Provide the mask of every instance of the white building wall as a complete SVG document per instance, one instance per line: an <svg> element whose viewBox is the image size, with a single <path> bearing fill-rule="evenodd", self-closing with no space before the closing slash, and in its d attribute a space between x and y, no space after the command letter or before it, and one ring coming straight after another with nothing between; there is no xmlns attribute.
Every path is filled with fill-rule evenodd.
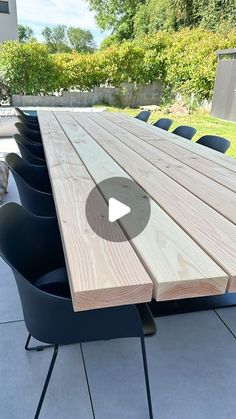
<svg viewBox="0 0 236 419"><path fill-rule="evenodd" d="M9 14L7 13L1 13L0 11L0 43L4 41L12 40L16 40L18 37L18 30L17 17L16 0L7 0L9 4Z"/></svg>

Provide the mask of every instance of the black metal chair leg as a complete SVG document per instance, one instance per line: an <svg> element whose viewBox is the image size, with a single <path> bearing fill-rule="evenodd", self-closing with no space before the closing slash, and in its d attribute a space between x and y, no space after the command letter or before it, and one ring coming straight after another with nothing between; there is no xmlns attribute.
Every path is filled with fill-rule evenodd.
<svg viewBox="0 0 236 419"><path fill-rule="evenodd" d="M149 412L150 419L153 419L152 401L151 398L150 385L149 380L148 369L146 353L145 341L143 335L141 338L141 342L143 361L144 371L145 375L146 389L148 402Z"/></svg>
<svg viewBox="0 0 236 419"><path fill-rule="evenodd" d="M29 347L29 343L31 338L31 336L29 333L25 346L25 350L28 351L43 351L44 349L54 347L54 345L40 345L33 347Z"/></svg>
<svg viewBox="0 0 236 419"><path fill-rule="evenodd" d="M50 364L46 379L44 385L41 395L36 412L34 418L34 419L38 419L39 417L42 406L46 393L50 380L53 370L58 353L58 346L56 345L55 344L54 349L53 356Z"/></svg>

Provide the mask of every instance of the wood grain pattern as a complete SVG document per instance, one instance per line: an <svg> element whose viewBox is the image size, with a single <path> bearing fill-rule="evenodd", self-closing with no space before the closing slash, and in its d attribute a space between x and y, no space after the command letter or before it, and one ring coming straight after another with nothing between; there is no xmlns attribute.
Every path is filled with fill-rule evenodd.
<svg viewBox="0 0 236 419"><path fill-rule="evenodd" d="M203 201L209 205L231 221L236 225L236 194L221 185L181 162L178 162L175 158L170 156L159 149L154 148L153 146L137 137L114 123L114 117L109 118L109 114L96 114L91 118L119 140L125 144L170 177Z"/></svg>
<svg viewBox="0 0 236 419"><path fill-rule="evenodd" d="M151 215L149 223L143 232L138 236L132 240L133 247L139 255L153 280L154 286L154 296L158 301L207 295L213 295L225 292L227 281L227 276L204 252L158 205L153 201L151 201ZM56 116L89 172L96 182L100 182L106 178L116 176L129 177L127 173L106 153L82 127L78 125L74 119L66 113L57 112ZM79 114L78 118L80 122L85 120ZM120 222L123 228L125 229L121 218ZM106 195L106 189L102 192Z"/></svg>
<svg viewBox="0 0 236 419"><path fill-rule="evenodd" d="M114 115L106 113L106 118L115 122L129 132L135 135L147 143L149 143L159 150L164 152L172 157L197 171L233 191L236 192L236 173L232 169L235 165L234 159L224 156L222 157L227 157L227 164L229 159L233 161L230 165L230 169L222 166L216 162L208 159L196 153L195 147L198 149L204 147L197 144L191 143L189 147L194 147L194 152L183 147L181 145L179 137L165 131L152 126L150 124L146 124L147 126L140 125L140 120L138 123L128 120L119 114L114 121ZM207 151L215 153L217 153L212 150ZM175 137L174 141L172 137ZM183 139L185 141L189 141L184 139Z"/></svg>
<svg viewBox="0 0 236 419"><path fill-rule="evenodd" d="M95 234L88 225L85 214L85 206L88 195L95 185L91 177L66 136L52 112L39 111L38 115L45 153L53 190L66 261L74 310L79 311L105 307L149 301L152 296L153 284L145 269L128 241L120 243L106 241ZM114 223L114 236L120 237L124 235L118 223ZM101 223L101 215L95 211L94 216L98 218L97 223Z"/></svg>
<svg viewBox="0 0 236 419"><path fill-rule="evenodd" d="M236 173L236 160L226 155L199 144L197 144L174 134L161 129L150 124L143 123L143 122L137 119L128 117L128 116L121 113L117 113L116 116L124 125L127 130L133 129L134 128L137 133L137 131L142 132L143 138L148 140L149 134L154 135L151 139L162 140L166 140L173 144L178 146L206 159L216 163Z"/></svg>
<svg viewBox="0 0 236 419"><path fill-rule="evenodd" d="M230 277L230 284L229 289L231 290L235 287L236 279L236 226L170 178L140 156L100 126L87 115L78 115L74 116L79 123L112 157L130 176L140 184L143 188L158 204L195 242L201 246L203 250L213 258Z"/></svg>

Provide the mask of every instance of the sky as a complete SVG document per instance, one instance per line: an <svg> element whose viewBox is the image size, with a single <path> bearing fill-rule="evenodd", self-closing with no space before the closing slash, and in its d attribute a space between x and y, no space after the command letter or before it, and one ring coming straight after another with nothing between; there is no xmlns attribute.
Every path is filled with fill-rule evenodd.
<svg viewBox="0 0 236 419"><path fill-rule="evenodd" d="M29 26L33 29L36 37L40 40L42 40L41 33L45 26L50 26L52 27L58 24L63 24L69 26L81 27L81 28L90 30L94 37L95 42L99 46L100 42L108 35L108 31L102 33L96 24L93 12L89 11L89 6L86 0L16 0L17 4L18 18L18 22Z"/></svg>

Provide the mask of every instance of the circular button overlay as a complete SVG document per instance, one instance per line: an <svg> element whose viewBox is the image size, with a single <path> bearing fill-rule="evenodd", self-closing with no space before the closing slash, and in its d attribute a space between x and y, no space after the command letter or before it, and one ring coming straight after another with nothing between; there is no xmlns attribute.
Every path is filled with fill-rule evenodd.
<svg viewBox="0 0 236 419"><path fill-rule="evenodd" d="M108 241L116 242L120 242L133 239L143 231L149 222L151 210L150 201L149 197L143 189L131 179L120 177L111 177L97 184L90 193L86 202L86 218L92 230L99 236Z"/></svg>

